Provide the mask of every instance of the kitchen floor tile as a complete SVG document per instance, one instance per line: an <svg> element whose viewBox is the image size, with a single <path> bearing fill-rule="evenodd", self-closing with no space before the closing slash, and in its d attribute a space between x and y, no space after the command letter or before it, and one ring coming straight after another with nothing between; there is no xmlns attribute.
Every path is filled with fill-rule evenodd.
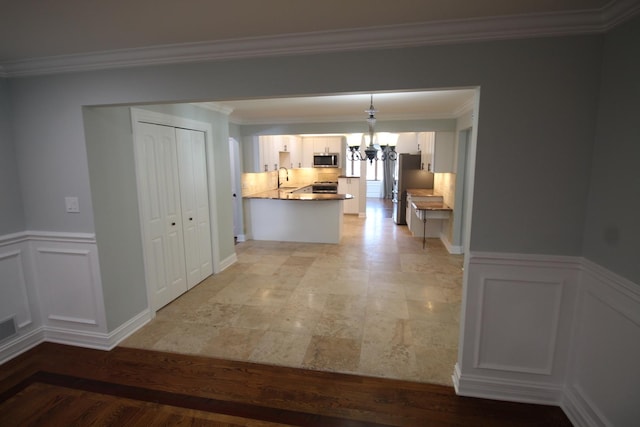
<svg viewBox="0 0 640 427"><path fill-rule="evenodd" d="M368 199L367 218L350 215L344 216L344 235L340 245L263 241L247 241L236 244L237 262L222 272L208 278L159 311L152 321L121 343L126 346L329 371L346 372L450 385L457 354L462 286L462 255L449 255L439 239L428 239L426 249L422 249L422 239L412 237L405 227L396 226L382 209L368 206L382 205L380 201Z"/></svg>

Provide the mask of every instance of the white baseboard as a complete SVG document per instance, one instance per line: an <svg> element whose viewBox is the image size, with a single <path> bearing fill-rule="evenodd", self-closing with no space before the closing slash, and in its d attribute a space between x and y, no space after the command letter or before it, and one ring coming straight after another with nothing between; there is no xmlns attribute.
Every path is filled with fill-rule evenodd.
<svg viewBox="0 0 640 427"><path fill-rule="evenodd" d="M237 255L234 251L234 253L225 259L220 261L220 271L215 272L218 273L224 270L232 265L237 262Z"/></svg>
<svg viewBox="0 0 640 427"><path fill-rule="evenodd" d="M236 241L239 242L246 242L246 236L245 234L241 234L237 236L236 237Z"/></svg>
<svg viewBox="0 0 640 427"><path fill-rule="evenodd" d="M149 310L146 309L111 332L107 333L101 333L81 331L64 328L48 326L44 328L44 341L68 345L108 351L114 348L123 340L150 321L152 317Z"/></svg>
<svg viewBox="0 0 640 427"><path fill-rule="evenodd" d="M110 350L118 345L122 341L131 335L151 321L153 317L153 313L147 308L136 316L114 330L108 334L107 349Z"/></svg>
<svg viewBox="0 0 640 427"><path fill-rule="evenodd" d="M459 365L456 364L452 378L457 395L464 395L462 396L508 401L536 404L553 405L558 405L561 400L563 392L563 386L529 381L510 379L501 379L489 376L484 377L480 375L461 375Z"/></svg>
<svg viewBox="0 0 640 427"><path fill-rule="evenodd" d="M566 387L560 406L571 422L574 426L599 427L608 424L603 421L602 417L595 408L594 404L586 399L579 390L573 387Z"/></svg>
<svg viewBox="0 0 640 427"><path fill-rule="evenodd" d="M459 254L463 254L464 250L462 245L452 245L450 241L444 235L440 235L440 239L449 253L458 255Z"/></svg>
<svg viewBox="0 0 640 427"><path fill-rule="evenodd" d="M0 345L0 365L12 359L29 350L44 341L44 329L40 327L5 342Z"/></svg>

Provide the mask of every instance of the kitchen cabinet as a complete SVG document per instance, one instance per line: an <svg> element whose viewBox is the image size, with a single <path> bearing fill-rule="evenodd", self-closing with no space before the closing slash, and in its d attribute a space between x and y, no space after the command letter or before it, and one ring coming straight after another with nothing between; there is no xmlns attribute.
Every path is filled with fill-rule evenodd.
<svg viewBox="0 0 640 427"><path fill-rule="evenodd" d="M290 168L303 168L303 158L302 141L300 137L296 136L290 136L288 142L287 148L290 153Z"/></svg>
<svg viewBox="0 0 640 427"><path fill-rule="evenodd" d="M453 173L454 160L455 136L454 132L447 132L423 132L419 133L418 141L421 149L421 169L435 173Z"/></svg>
<svg viewBox="0 0 640 427"><path fill-rule="evenodd" d="M351 194L353 197L353 199L348 199L344 201L344 214L359 214L360 182L360 178L356 177L342 177L338 179L338 194Z"/></svg>
<svg viewBox="0 0 640 427"><path fill-rule="evenodd" d="M305 138L303 143L311 142L313 145L313 153L343 153L343 143L344 137L340 136L319 136L317 137L311 137Z"/></svg>
<svg viewBox="0 0 640 427"><path fill-rule="evenodd" d="M277 170L279 166L279 160L277 152L274 149L276 144L273 136L260 136L259 139L258 150L259 148L259 158L260 172L265 172Z"/></svg>
<svg viewBox="0 0 640 427"><path fill-rule="evenodd" d="M290 168L288 169L303 167L302 154L302 142L300 137L292 135L265 135L259 137L259 158L260 172L274 171L282 167Z"/></svg>
<svg viewBox="0 0 640 427"><path fill-rule="evenodd" d="M421 150L421 145L419 139L420 133L410 132L399 133L398 139L396 145L396 151L399 153L411 153L409 154L419 153Z"/></svg>
<svg viewBox="0 0 640 427"><path fill-rule="evenodd" d="M302 157L302 168L312 168L313 164L314 146L312 142L306 140L306 138L303 138L301 143Z"/></svg>

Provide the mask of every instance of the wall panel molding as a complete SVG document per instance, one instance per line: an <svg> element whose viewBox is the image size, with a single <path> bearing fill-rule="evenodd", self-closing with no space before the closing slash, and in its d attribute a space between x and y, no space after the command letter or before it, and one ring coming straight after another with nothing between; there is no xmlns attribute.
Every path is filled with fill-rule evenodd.
<svg viewBox="0 0 640 427"><path fill-rule="evenodd" d="M519 254L470 253L465 266L466 282L464 292L463 322L460 341L461 352L452 377L457 394L468 396L523 402L559 405L576 426L632 425L640 418L640 390L635 383L640 373L640 286L584 258L572 257ZM519 332L538 341L533 348L540 347L546 351L522 353L527 344L517 340ZM481 352L487 337L494 340L488 353ZM536 310L527 311L530 301Z"/></svg>
<svg viewBox="0 0 640 427"><path fill-rule="evenodd" d="M106 328L97 255L97 249L94 244L63 242L54 246L47 240L48 245L44 246L45 242L35 241L34 256L38 290L41 300L42 311L45 316L47 325L68 328L72 323L76 327L84 328L88 327L106 332Z"/></svg>
<svg viewBox="0 0 640 427"><path fill-rule="evenodd" d="M551 375L556 345L557 334L560 324L560 311L564 282L558 281L520 280L516 278L490 278L484 277L480 285L480 309L477 323L474 367L478 368L527 373ZM508 342L515 348L520 348L519 355L509 354L508 361L499 355L488 354L484 348L498 348L501 342ZM531 326L526 330L519 328L509 328L509 324L503 321L507 318L514 322ZM522 297L528 304L513 304Z"/></svg>
<svg viewBox="0 0 640 427"><path fill-rule="evenodd" d="M0 270L2 299L0 299L0 319L4 320L11 317L15 317L16 325L18 329L22 329L32 323L32 315L30 307L27 284L24 270L23 249L16 248L15 250L4 251L0 248Z"/></svg>

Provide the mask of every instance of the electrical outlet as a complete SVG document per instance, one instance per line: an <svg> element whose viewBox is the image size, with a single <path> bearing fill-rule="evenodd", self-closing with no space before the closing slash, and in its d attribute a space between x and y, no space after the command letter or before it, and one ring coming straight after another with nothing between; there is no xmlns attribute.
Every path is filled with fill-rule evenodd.
<svg viewBox="0 0 640 427"><path fill-rule="evenodd" d="M79 202L77 197L65 197L65 202L66 212L69 213L79 213Z"/></svg>

